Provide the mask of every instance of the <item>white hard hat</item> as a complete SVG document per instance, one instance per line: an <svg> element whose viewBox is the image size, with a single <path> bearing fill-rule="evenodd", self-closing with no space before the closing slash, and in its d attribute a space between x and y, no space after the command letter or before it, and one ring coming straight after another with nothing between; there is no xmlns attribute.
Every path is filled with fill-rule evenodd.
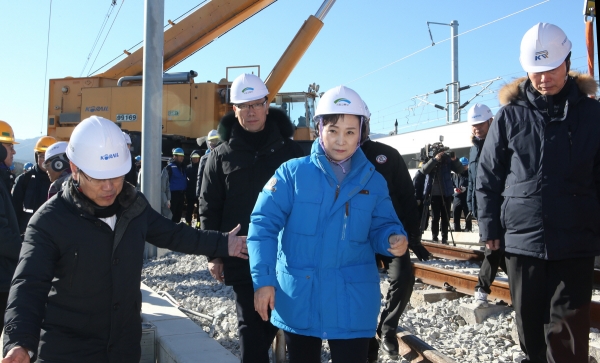
<svg viewBox="0 0 600 363"><path fill-rule="evenodd" d="M231 103L235 104L239 104L263 98L269 94L267 88L261 79L255 75L251 74L242 74L233 81L231 88L230 97Z"/></svg>
<svg viewBox="0 0 600 363"><path fill-rule="evenodd" d="M123 136L127 144L132 144L131 138L130 137L127 133L123 132Z"/></svg>
<svg viewBox="0 0 600 363"><path fill-rule="evenodd" d="M46 150L45 155L45 160L48 160L57 155L65 153L67 148L68 142L60 141L62 142L57 142L53 144Z"/></svg>
<svg viewBox="0 0 600 363"><path fill-rule="evenodd" d="M520 62L523 69L527 72L535 73L548 71L556 68L562 64L567 57L572 47L572 43L567 37L563 30L555 25L547 23L538 23L526 32L522 39L520 49Z"/></svg>
<svg viewBox="0 0 600 363"><path fill-rule="evenodd" d="M338 86L325 92L321 97L315 113L314 120L317 121L320 116L331 114L350 114L369 118L370 114L365 103L355 91L345 86Z"/></svg>
<svg viewBox="0 0 600 363"><path fill-rule="evenodd" d="M470 125L480 124L492 118L493 114L489 107L484 104L477 103L469 109L468 113L467 120Z"/></svg>
<svg viewBox="0 0 600 363"><path fill-rule="evenodd" d="M209 140L218 139L219 137L217 130L212 130L208 133L207 140Z"/></svg>
<svg viewBox="0 0 600 363"><path fill-rule="evenodd" d="M66 153L68 157L75 165L92 178L101 179L115 178L127 174L131 168L131 160L130 153L120 128L113 122L107 119L94 115L80 122L75 128L71 136Z"/></svg>

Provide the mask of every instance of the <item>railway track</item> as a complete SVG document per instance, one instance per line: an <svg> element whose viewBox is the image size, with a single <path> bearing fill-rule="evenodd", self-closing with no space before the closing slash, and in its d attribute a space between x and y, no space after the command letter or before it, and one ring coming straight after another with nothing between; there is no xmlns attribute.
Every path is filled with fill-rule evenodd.
<svg viewBox="0 0 600 363"><path fill-rule="evenodd" d="M477 275L471 275L443 269L419 263L413 263L413 270L415 277L420 279L423 283L445 289L459 292L468 295L473 295L474 289L478 281ZM504 301L508 304L512 304L508 282L495 280L491 287L492 292L489 296L490 299L496 299ZM600 330L600 303L592 300L590 308L590 318L591 326Z"/></svg>

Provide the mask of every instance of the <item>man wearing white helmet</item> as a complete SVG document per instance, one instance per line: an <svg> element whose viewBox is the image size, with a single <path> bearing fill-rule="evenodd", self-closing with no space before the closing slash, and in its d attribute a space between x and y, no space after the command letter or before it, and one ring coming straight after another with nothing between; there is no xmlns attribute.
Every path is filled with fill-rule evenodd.
<svg viewBox="0 0 600 363"><path fill-rule="evenodd" d="M559 26L540 22L526 32L521 43L520 63L528 75L504 87L499 93L500 103L504 106L499 110L487 136L480 156L476 184L480 238L492 251L504 247L510 287L521 347L526 355L524 362L587 362L590 324L589 316L593 281L594 258L600 251L600 104L587 96L596 94L597 84L590 76L569 72L571 43Z"/></svg>
<svg viewBox="0 0 600 363"><path fill-rule="evenodd" d="M48 199L49 199L63 189L63 183L71 176L71 171L68 157L66 155L66 150L69 142L60 141L62 142L57 142L52 145L46 150L45 155L44 167L49 177L51 183L48 192Z"/></svg>
<svg viewBox="0 0 600 363"><path fill-rule="evenodd" d="M281 164L290 159L304 155L301 147L289 138L294 134L293 125L285 113L276 108L269 108L268 90L260 78L251 74L242 74L233 81L230 94L233 111L222 118L217 129L222 143L210 152L203 175L199 201L199 214L202 229L226 230L232 225L242 224L241 233L246 235L250 222L250 215L260 192L265 184ZM236 303L241 354L242 363L269 363L268 351L277 329L268 321L263 321L254 308L254 291L248 262L230 258L209 260L209 271L213 277L233 287Z"/></svg>
<svg viewBox="0 0 600 363"><path fill-rule="evenodd" d="M124 182L124 176L131 167L130 155L120 130L112 121L96 116L84 120L74 129L66 151L73 174L62 191L45 203L32 218L26 231L19 262L12 283L5 317L4 336L4 363L29 363L30 359L45 362L139 362L141 354L141 303L140 284L145 240L159 247L186 253L245 257L245 238L236 236L239 226L228 234L212 231L198 231L183 224L176 224L160 215L132 185Z"/></svg>
<svg viewBox="0 0 600 363"><path fill-rule="evenodd" d="M468 111L467 122L471 125L472 139L472 146L470 150L468 176L467 203L469 214L466 218L473 218L477 219L477 202L475 192L475 186L480 155L487 135L493 120L493 114L487 105L477 103ZM480 307L488 307L487 297L491 292L491 286L494 280L499 266L506 272L506 265L504 259L503 247L494 251L486 246L484 253L485 257L480 269L478 277L478 283L475 288L475 292L476 304Z"/></svg>

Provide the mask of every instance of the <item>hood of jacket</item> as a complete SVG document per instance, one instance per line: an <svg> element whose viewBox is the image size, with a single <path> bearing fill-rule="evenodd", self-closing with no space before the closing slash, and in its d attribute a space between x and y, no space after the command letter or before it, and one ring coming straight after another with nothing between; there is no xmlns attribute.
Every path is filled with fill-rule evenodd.
<svg viewBox="0 0 600 363"><path fill-rule="evenodd" d="M76 191L76 187L73 182L73 178L71 176L66 182L66 188L63 189L63 198L69 203L73 205L77 208L94 217L94 206L89 200L81 198L79 194ZM117 197L117 200L122 208L124 209L132 205L136 198L137 194L135 187L128 183L123 183L123 189Z"/></svg>
<svg viewBox="0 0 600 363"><path fill-rule="evenodd" d="M527 76L516 79L505 85L500 89L498 97L501 105L506 105L512 102L521 101L525 101L526 97L523 91L524 83L528 80ZM587 95L595 95L598 88L598 85L592 76L573 71L569 71L569 77L573 79L581 92Z"/></svg>
<svg viewBox="0 0 600 363"><path fill-rule="evenodd" d="M285 112L278 108L270 107L266 120L266 122L276 126L283 138L291 138L294 134L294 126ZM217 129L219 136L222 141L229 141L231 138L233 125L239 122L232 111L222 117Z"/></svg>

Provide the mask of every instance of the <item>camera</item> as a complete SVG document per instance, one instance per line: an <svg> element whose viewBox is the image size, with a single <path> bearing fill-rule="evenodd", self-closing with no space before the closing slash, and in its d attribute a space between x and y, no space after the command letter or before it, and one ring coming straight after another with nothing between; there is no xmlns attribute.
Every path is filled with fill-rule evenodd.
<svg viewBox="0 0 600 363"><path fill-rule="evenodd" d="M455 157L455 151L449 151L449 147L444 146L443 141L444 137L440 135L439 142L434 143L425 145L425 147L421 148L421 153L420 158L424 163L434 157L441 152L445 152L445 154L451 158Z"/></svg>

